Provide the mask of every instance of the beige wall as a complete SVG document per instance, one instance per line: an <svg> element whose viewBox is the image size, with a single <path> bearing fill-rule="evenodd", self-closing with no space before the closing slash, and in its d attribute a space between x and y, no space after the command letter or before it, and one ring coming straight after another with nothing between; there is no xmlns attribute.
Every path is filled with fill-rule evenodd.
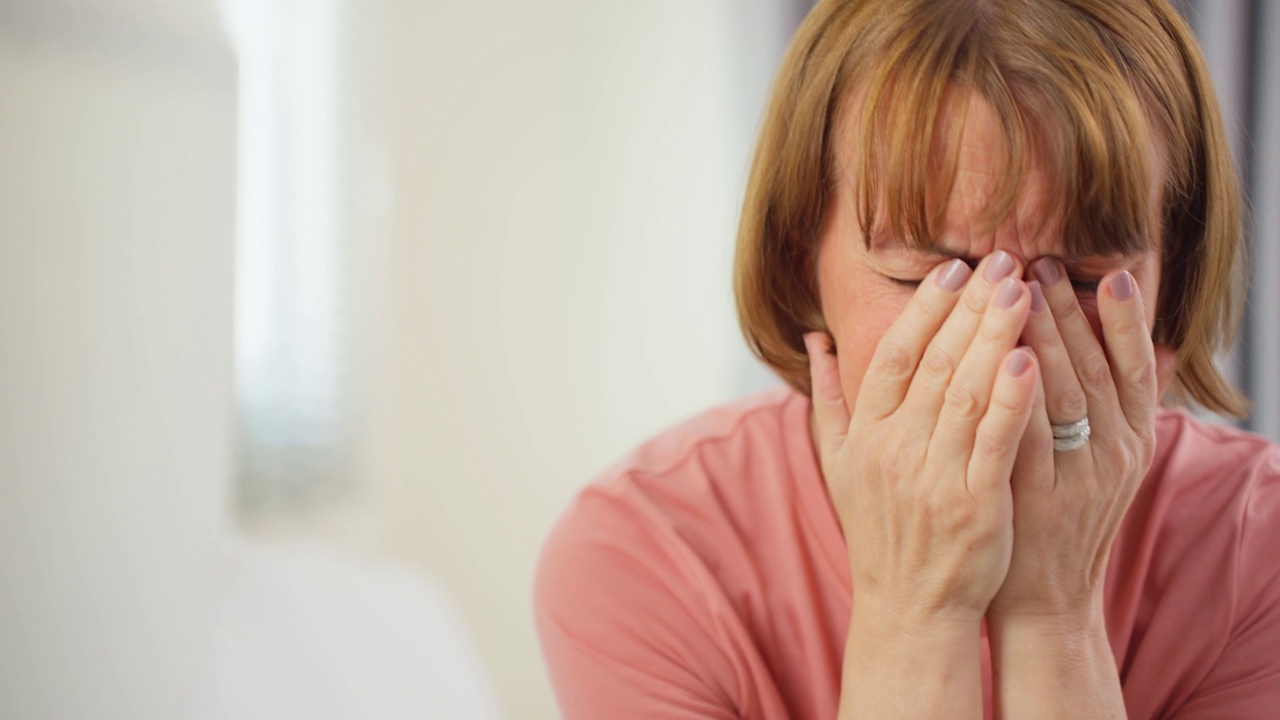
<svg viewBox="0 0 1280 720"><path fill-rule="evenodd" d="M767 67L780 41L769 33L778 23L761 11L774 3L598 2L587 0L445 4L389 1L358 5L359 30L349 34L348 91L368 102L344 105L344 126L363 129L347 139L358 177L345 201L363 209L351 245L366 261L367 321L352 333L368 342L364 371L372 381L363 411L357 490L304 516L259 518L247 528L255 537L307 537L404 561L437 577L462 608L508 718L557 717L535 638L530 594L537 551L551 524L576 490L640 440L685 415L769 381L746 355L733 316L729 271L736 218Z"/></svg>
<svg viewBox="0 0 1280 720"><path fill-rule="evenodd" d="M465 610L510 718L551 718L557 716L536 645L529 606L536 551L554 519L579 487L641 439L679 418L760 382L738 338L729 290L732 241L758 99L737 63L743 52L736 35L746 5L732 2L603 2L583 0L532 3L510 0L494 4L397 2L388 9L382 113L392 192L386 247L386 273L370 471L387 498L392 530L382 550L411 560L441 577ZM754 62L777 51L764 35Z"/></svg>
<svg viewBox="0 0 1280 720"><path fill-rule="evenodd" d="M732 237L765 75L778 47L771 1L502 1L489 3L355 0L339 4L345 26L340 74L344 236L352 249L352 349L358 456L347 492L308 512L243 521L252 538L305 538L431 573L464 611L508 718L557 717L531 625L530 587L540 541L574 492L632 445L681 417L765 382L738 340L728 287ZM130 718L204 714L211 619L227 581L215 556L229 523L233 198L236 88L214 1L96 0L58 5L24 0L0 8L0 337L0 561L5 612L0 619L0 716L85 717L106 706ZM25 32L31 22L55 24L50 32ZM79 693L60 692L69 672Z"/></svg>

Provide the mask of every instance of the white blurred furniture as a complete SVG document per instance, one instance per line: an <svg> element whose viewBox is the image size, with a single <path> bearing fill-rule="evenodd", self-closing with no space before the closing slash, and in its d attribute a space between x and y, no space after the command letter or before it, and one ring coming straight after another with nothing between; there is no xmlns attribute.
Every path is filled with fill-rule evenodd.
<svg viewBox="0 0 1280 720"><path fill-rule="evenodd" d="M424 720L494 720L499 716L485 672L472 647L461 618L441 589L406 569L365 560L313 546L259 547L239 543L229 552L226 577L227 594L218 634L218 717L228 720L278 720L285 717L312 720Z"/></svg>

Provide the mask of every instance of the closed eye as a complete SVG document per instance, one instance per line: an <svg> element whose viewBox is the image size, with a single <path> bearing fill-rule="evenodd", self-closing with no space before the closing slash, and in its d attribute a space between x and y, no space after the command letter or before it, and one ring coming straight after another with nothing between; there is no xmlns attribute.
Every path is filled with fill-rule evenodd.
<svg viewBox="0 0 1280 720"><path fill-rule="evenodd" d="M885 276L888 280L901 287L910 289L914 289L918 288L922 281L922 279L908 279Z"/></svg>
<svg viewBox="0 0 1280 720"><path fill-rule="evenodd" d="M1090 280L1084 280L1071 278L1071 283L1077 294L1096 295L1100 284L1100 279Z"/></svg>
<svg viewBox="0 0 1280 720"><path fill-rule="evenodd" d="M1095 279L1089 280L1074 278L1069 279L1076 294L1094 295L1098 292L1101 279ZM917 289L924 279L899 278L885 275L885 277L894 284L907 289Z"/></svg>

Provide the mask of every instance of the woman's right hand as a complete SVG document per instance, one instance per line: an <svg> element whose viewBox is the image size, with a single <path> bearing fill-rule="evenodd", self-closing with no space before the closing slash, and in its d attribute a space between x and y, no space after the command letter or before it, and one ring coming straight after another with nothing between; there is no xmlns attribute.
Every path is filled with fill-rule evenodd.
<svg viewBox="0 0 1280 720"><path fill-rule="evenodd" d="M1013 540L1011 471L1040 383L1034 354L1016 346L1029 312L1030 293L1017 276L1015 259L999 251L985 259L973 274L962 260L952 260L934 268L881 339L861 381L852 414L848 411L831 342L825 332L805 335L812 378L815 437L822 470L846 539L853 576L855 618L860 610L913 623L980 621L1008 572Z"/></svg>

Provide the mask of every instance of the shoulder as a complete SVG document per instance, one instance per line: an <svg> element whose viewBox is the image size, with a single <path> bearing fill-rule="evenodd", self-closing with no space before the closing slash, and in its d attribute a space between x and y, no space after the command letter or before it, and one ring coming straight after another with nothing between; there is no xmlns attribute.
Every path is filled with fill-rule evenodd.
<svg viewBox="0 0 1280 720"><path fill-rule="evenodd" d="M1280 452L1280 447L1263 437L1234 427L1198 418L1185 409L1162 408L1157 414L1157 432L1160 443L1167 445L1170 449L1185 452L1197 452L1210 448L1217 448L1220 452L1211 454L1202 453L1201 458L1209 461L1235 459L1242 457L1253 457L1274 462Z"/></svg>
<svg viewBox="0 0 1280 720"><path fill-rule="evenodd" d="M804 452L812 453L807 431L808 399L783 386L700 412L642 443L586 486L563 513L553 535L573 536L603 524L610 533L618 531L618 522L647 526L653 531L696 522L699 526L714 522L721 514L744 510L744 504L759 503L761 494L744 490L758 487L762 480L782 482L802 463Z"/></svg>
<svg viewBox="0 0 1280 720"><path fill-rule="evenodd" d="M807 418L807 399L789 390L777 389L703 412L646 441L581 491L562 514L540 550L534 581L534 616L547 665L563 706L598 709L602 698L633 698L637 702L664 702L663 693L684 694L668 699L675 704L702 697L709 707L735 707L743 690L738 670L740 649L751 644L749 632L732 608L720 573L739 563L734 543L750 543L751 527L743 534L744 505L767 503L769 498L740 490L767 472L782 486L788 476L766 466L786 462L787 444L795 440L794 416Z"/></svg>
<svg viewBox="0 0 1280 720"><path fill-rule="evenodd" d="M1280 579L1280 558L1272 549L1280 546L1280 446L1251 433L1197 419L1185 411L1162 411L1158 421L1157 457L1136 506L1163 551L1167 563L1190 581L1218 578L1237 590L1233 595L1237 622L1263 584Z"/></svg>
<svg viewBox="0 0 1280 720"><path fill-rule="evenodd" d="M762 452L776 450L787 441L788 415L807 414L808 399L784 386L764 391L708 410L675 425L643 443L603 474L596 484L607 483L625 476L672 477L697 471L696 460L700 457L712 456L749 445Z"/></svg>
<svg viewBox="0 0 1280 720"><path fill-rule="evenodd" d="M724 522L746 502L759 502L759 496L737 491L765 474L777 480L785 479L797 439L796 418L807 418L807 399L787 388L777 388L702 412L640 444L579 492L559 518L545 544L540 565L591 561L598 563L618 561L609 555L641 555L650 564L687 550L693 535Z"/></svg>
<svg viewBox="0 0 1280 720"><path fill-rule="evenodd" d="M1146 501L1138 514L1146 521L1141 537L1151 549L1147 598L1161 598L1141 613L1148 631L1154 649L1151 667L1165 670L1145 680L1157 684L1174 658L1196 654L1186 662L1185 679L1196 681L1179 711L1179 717L1271 717L1280 698L1280 559L1275 550L1280 544L1280 447L1256 435L1196 419L1184 411L1162 412L1159 420L1157 461L1139 498ZM1198 627L1192 639L1185 635L1185 627Z"/></svg>
<svg viewBox="0 0 1280 720"><path fill-rule="evenodd" d="M1221 509L1223 504L1243 508L1258 501L1275 503L1280 492L1280 446L1252 433L1199 419L1184 410L1162 410L1157 421L1157 454L1149 479L1157 482L1165 490L1188 500L1195 499Z"/></svg>

